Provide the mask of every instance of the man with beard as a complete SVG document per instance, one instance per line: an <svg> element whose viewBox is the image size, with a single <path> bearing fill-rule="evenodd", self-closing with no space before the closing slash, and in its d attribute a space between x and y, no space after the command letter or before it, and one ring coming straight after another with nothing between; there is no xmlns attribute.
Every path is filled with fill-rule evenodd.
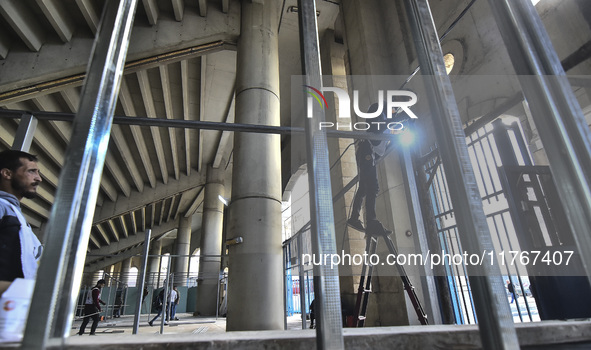
<svg viewBox="0 0 591 350"><path fill-rule="evenodd" d="M37 157L25 152L13 150L0 151L0 296L16 278L35 279L39 260L42 252L43 247L22 214L20 204L22 198L35 198L38 185L42 181L37 164Z"/></svg>

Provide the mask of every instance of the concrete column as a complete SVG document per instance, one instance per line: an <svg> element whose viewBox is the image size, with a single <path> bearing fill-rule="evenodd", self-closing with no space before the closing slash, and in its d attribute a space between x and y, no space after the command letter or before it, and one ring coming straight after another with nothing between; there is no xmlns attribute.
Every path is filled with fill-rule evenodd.
<svg viewBox="0 0 591 350"><path fill-rule="evenodd" d="M331 168L331 182L333 196L341 191L357 174L357 166L355 156L355 147L350 145L356 140L341 138L327 138ZM345 50L343 44L336 42L334 30L326 30L320 43L321 60L325 86L338 87L346 91L348 88L346 79L345 56ZM348 253L355 253L362 252L365 242L364 233L352 229L348 229L346 225L356 186L333 204L337 247L344 249ZM361 271L361 266L348 266L344 265L339 267L339 278L343 312L345 316L352 315L354 308L357 294L356 293ZM337 117L338 101L334 94L325 94L329 106L335 106L335 109L329 108L325 111L326 122L343 123L351 122L351 120L341 120ZM345 128L342 130L352 130Z"/></svg>
<svg viewBox="0 0 591 350"><path fill-rule="evenodd" d="M129 282L129 277L131 266L132 260L133 259L129 258L124 260L121 263L121 268L120 272L119 279L123 284L128 284Z"/></svg>
<svg viewBox="0 0 591 350"><path fill-rule="evenodd" d="M372 103L377 101L377 92L381 89L396 90L410 71L407 52L402 34L406 31L403 23L391 18L398 18L399 5L396 1L388 2L377 0L351 0L342 3L343 17L346 36L350 71L349 74L358 77L351 80L348 87L359 92L360 108L365 109ZM399 252L404 254L421 252L419 247L414 245L414 236L409 237L405 234L412 229L412 214L409 210L409 201L405 189L408 184L405 180L402 165L402 161L396 152L392 152L378 167L380 193L377 199L377 214L382 223L395 232L391 236ZM366 315L365 326L398 326L418 323L415 313L398 277L393 277L397 272L394 266L376 266L373 273L372 286L373 291L369 298L368 310ZM423 286L420 279L421 271L415 266L407 266L406 269L424 308L430 300L423 299ZM362 253L365 249L364 239L349 230L348 241L351 254ZM380 255L383 261L390 252L381 238L376 253ZM350 301L351 292L346 293L347 284L351 279L343 279L341 285L345 299ZM354 277L352 290L357 291L358 279ZM400 75L403 79L393 77L384 79L388 75Z"/></svg>
<svg viewBox="0 0 591 350"><path fill-rule="evenodd" d="M81 288L85 287L83 286L91 287L95 285L97 281L103 277L103 274L99 271L95 271L97 272L88 272L84 273L81 283Z"/></svg>
<svg viewBox="0 0 591 350"><path fill-rule="evenodd" d="M229 246L227 330L283 330L284 309L281 234L281 178L280 139L278 135L243 133L235 133L232 196L230 210L228 239L242 237L244 242ZM238 44L236 94L236 123L279 125L279 77L277 32L281 1L266 1L262 3L244 0L241 9L241 36Z"/></svg>
<svg viewBox="0 0 591 350"><path fill-rule="evenodd" d="M146 277L148 288L156 288L158 283L158 274L160 266L160 259L159 255L161 255L162 247L162 242L159 240L152 241L150 246L148 263Z"/></svg>
<svg viewBox="0 0 591 350"><path fill-rule="evenodd" d="M222 242L223 220L223 205L218 196L224 196L223 174L221 170L212 168L210 165L207 170L207 181L205 187L204 202L202 222L202 231L200 249L199 276L199 282L197 288L196 310L195 314L203 316L216 316L217 304L218 283L221 265Z"/></svg>
<svg viewBox="0 0 591 350"><path fill-rule="evenodd" d="M191 228L192 216L188 217L181 216L179 226L177 232L177 236L175 244L175 254L181 257L174 257L174 284L178 286L185 286L186 284L189 265L189 261L191 234Z"/></svg>

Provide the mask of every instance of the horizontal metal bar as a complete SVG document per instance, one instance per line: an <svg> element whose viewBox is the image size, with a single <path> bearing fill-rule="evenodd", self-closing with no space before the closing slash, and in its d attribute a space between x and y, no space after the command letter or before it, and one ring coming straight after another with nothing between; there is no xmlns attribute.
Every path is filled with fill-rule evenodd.
<svg viewBox="0 0 591 350"><path fill-rule="evenodd" d="M296 127L275 126L233 123L186 120L139 117L115 116L113 122L114 124L125 125L151 126L207 130L232 131L239 132L265 133L287 135L294 133L297 134L304 134L304 128ZM40 120L63 121L73 122L75 115L71 113L51 112L32 112L16 110L0 110L0 118L21 119L24 113L28 113ZM392 141L399 135L393 134L379 134L363 131L355 131L326 130L328 137Z"/></svg>

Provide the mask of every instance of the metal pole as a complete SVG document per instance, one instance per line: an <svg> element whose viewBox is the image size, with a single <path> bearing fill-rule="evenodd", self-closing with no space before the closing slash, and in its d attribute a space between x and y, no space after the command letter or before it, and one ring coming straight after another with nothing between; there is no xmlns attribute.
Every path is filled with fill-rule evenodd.
<svg viewBox="0 0 591 350"><path fill-rule="evenodd" d="M419 194L410 150L404 147L400 152L402 160L404 181L408 184L405 187L408 198L408 204L411 215L411 226L414 232L414 239L422 254L429 249L428 239L419 198ZM430 323L435 324L441 319L441 314L438 305L439 305L433 270L426 266L422 267L421 280L425 308L425 312L429 315L431 319Z"/></svg>
<svg viewBox="0 0 591 350"><path fill-rule="evenodd" d="M46 231L45 250L39 267L36 284L31 303L31 312L27 322L23 343L24 349L44 349L52 330L63 338L67 337L73 316L73 311L79 288L99 185L107 149L112 121L134 16L137 0L107 1L97 33L88 68L87 79L83 88L79 111L73 125L73 136L67 149L54 202ZM61 298L62 304L57 307Z"/></svg>
<svg viewBox="0 0 591 350"><path fill-rule="evenodd" d="M584 116L542 22L532 4L528 1L502 0L488 0L516 72L518 76L550 164L550 168L560 198L579 249L579 252L589 278L591 278L591 205L591 133Z"/></svg>
<svg viewBox="0 0 591 350"><path fill-rule="evenodd" d="M303 241L301 233L297 238L297 242L298 266L299 284L300 294L300 304L302 320L301 321L302 325L302 329L307 329L306 316L306 304L307 306L306 299L305 287L304 274L304 266L300 258L303 252L302 246L303 248Z"/></svg>
<svg viewBox="0 0 591 350"><path fill-rule="evenodd" d="M171 272L170 274L171 267L171 263L172 259L170 256L168 259L167 276L164 283L164 288L162 308L160 326L160 334L163 334L164 324L168 314L168 302L169 284L171 280Z"/></svg>
<svg viewBox="0 0 591 350"><path fill-rule="evenodd" d="M438 144L445 169L462 244L468 254L483 254L495 251L488 227L474 173L472 168L459 113L451 84L445 69L442 52L429 6L427 0L405 0L405 6L424 79L433 118ZM483 347L485 349L518 349L519 345L510 310L505 295L505 290L498 265L488 264L477 266L469 264L468 268Z"/></svg>
<svg viewBox="0 0 591 350"><path fill-rule="evenodd" d="M306 131L307 161L310 200L313 253L320 257L326 254L336 254L336 244L328 150L325 132L318 130L319 122L325 121L324 112L317 104L308 103L308 113L305 127ZM314 266L315 284L315 312L318 316L317 335L317 349L344 349L338 268L332 269L328 266ZM305 77L305 84L321 89L322 87L318 32L316 17L316 8L314 0L298 0L301 50L302 60L302 70Z"/></svg>
<svg viewBox="0 0 591 350"><path fill-rule="evenodd" d="M12 146L12 150L18 150L28 152L30 149L34 136L37 127L38 121L32 114L28 113L24 113L21 118Z"/></svg>
<svg viewBox="0 0 591 350"><path fill-rule="evenodd" d="M148 229L145 234L144 249L142 258L142 262L138 276L138 283L135 284L138 286L138 300L136 304L136 308L134 318L134 322L132 334L137 334L139 330L139 325L141 314L141 310L143 298L143 292L145 285L147 265L149 252L149 248L151 236L151 229Z"/></svg>

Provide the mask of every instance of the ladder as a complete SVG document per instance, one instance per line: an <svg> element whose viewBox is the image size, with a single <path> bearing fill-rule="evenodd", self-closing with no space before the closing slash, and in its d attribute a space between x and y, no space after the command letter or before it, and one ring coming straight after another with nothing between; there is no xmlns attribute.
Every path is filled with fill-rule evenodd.
<svg viewBox="0 0 591 350"><path fill-rule="evenodd" d="M364 261L359 285L354 313L354 327L363 327L365 322L369 295L371 292L371 282L374 266ZM427 316L423 309L412 284L409 279L403 266L396 264L400 276L404 287L415 310L419 320L422 325L427 325L428 321ZM397 255L396 249L391 239L382 227L378 232L366 233L366 251L369 256L375 254L379 236L383 237L391 254Z"/></svg>

